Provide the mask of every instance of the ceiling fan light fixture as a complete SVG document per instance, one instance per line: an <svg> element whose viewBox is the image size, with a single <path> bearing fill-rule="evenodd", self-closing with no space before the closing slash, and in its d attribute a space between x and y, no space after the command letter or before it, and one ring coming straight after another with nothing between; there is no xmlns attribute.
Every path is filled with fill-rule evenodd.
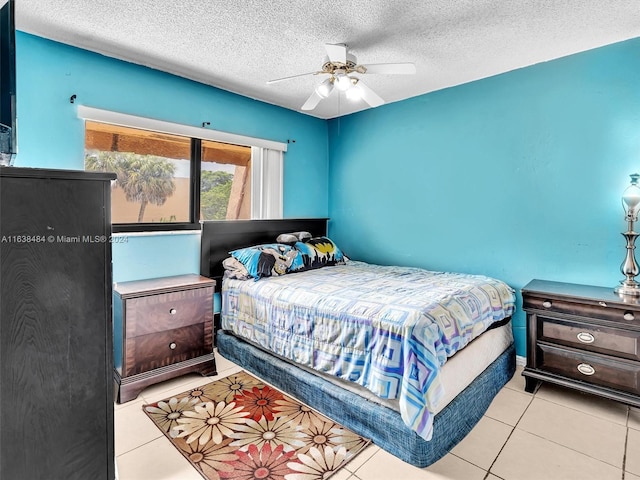
<svg viewBox="0 0 640 480"><path fill-rule="evenodd" d="M353 85L352 78L347 75L343 73L339 73L335 75L336 79L335 81L336 85L337 88L341 91L346 91L352 87Z"/></svg>
<svg viewBox="0 0 640 480"><path fill-rule="evenodd" d="M351 88L347 89L345 93L346 98L350 101L357 101L363 99L363 93L357 84L358 84L358 79L352 78L352 84Z"/></svg>
<svg viewBox="0 0 640 480"><path fill-rule="evenodd" d="M326 98L330 95L333 90L334 86L334 81L333 76L325 80L317 86L315 90L318 95L322 98Z"/></svg>
<svg viewBox="0 0 640 480"><path fill-rule="evenodd" d="M357 101L362 99L362 93L360 89L356 87L355 87L348 89L345 93L346 98L350 101Z"/></svg>

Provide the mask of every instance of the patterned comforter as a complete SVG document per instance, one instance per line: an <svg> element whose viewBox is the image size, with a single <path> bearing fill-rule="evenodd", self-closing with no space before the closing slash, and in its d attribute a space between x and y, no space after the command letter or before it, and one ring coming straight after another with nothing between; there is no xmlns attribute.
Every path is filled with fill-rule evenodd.
<svg viewBox="0 0 640 480"><path fill-rule="evenodd" d="M509 317L514 312L515 292L505 283L485 276L437 272L417 268L381 266L348 260L347 265L337 265L309 271L265 278L258 281L224 278L222 289L222 327L276 354L311 368L357 383L384 399L398 399L403 421L427 441L431 438L433 418L431 412L444 394L438 373L447 359L483 332L493 323Z"/></svg>

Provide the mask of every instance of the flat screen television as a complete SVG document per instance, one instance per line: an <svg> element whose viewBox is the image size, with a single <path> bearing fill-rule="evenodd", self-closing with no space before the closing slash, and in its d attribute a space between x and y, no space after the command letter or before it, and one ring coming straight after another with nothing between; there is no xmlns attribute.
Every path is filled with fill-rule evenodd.
<svg viewBox="0 0 640 480"><path fill-rule="evenodd" d="M15 0L0 0L0 120L0 165L11 165L17 152L17 122L16 99L15 26Z"/></svg>

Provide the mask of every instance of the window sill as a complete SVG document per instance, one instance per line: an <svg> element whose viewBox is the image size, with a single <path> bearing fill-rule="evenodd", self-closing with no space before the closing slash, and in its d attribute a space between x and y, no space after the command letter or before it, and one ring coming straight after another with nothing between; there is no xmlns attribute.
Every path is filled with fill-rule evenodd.
<svg viewBox="0 0 640 480"><path fill-rule="evenodd" d="M200 223L140 223L124 224L114 223L112 226L112 230L114 234L125 234L144 233L161 234L164 232L179 232L186 231L192 233L201 229Z"/></svg>
<svg viewBox="0 0 640 480"><path fill-rule="evenodd" d="M161 236L186 235L200 235L202 230L172 230L170 231L155 231L133 232L121 232L113 233L112 237L116 238L131 237L138 237Z"/></svg>

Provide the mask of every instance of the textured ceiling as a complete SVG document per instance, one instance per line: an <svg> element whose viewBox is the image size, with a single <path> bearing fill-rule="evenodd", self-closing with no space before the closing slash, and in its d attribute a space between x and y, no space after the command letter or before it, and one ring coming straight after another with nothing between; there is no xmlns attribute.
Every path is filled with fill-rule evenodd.
<svg viewBox="0 0 640 480"><path fill-rule="evenodd" d="M16 0L16 23L19 30L174 74L297 111L324 77L311 75L269 85L266 80L320 70L325 53L324 43L346 43L360 63L415 62L416 75L361 75L362 80L388 103L624 40L640 36L640 0L432 0L428 1L386 0L311 1L129 0ZM332 118L368 108L363 101L351 102L336 91L308 114L323 118Z"/></svg>

